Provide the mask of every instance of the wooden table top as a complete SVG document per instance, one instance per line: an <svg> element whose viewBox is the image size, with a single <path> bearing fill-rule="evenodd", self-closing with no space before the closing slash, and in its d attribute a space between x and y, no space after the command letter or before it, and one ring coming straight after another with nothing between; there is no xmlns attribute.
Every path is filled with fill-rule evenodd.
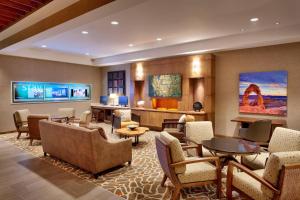
<svg viewBox="0 0 300 200"><path fill-rule="evenodd" d="M235 155L239 155L256 154L260 152L260 147L257 143L235 138L213 138L210 140L204 140L202 141L202 145L209 150L217 153L221 153Z"/></svg>
<svg viewBox="0 0 300 200"><path fill-rule="evenodd" d="M145 127L137 127L136 129L132 130L131 130L126 127L126 128L117 129L116 132L116 133L126 136L138 136L143 134L147 131L149 131L149 128Z"/></svg>
<svg viewBox="0 0 300 200"><path fill-rule="evenodd" d="M265 120L267 119L260 118L244 117L237 117L231 120L233 122L250 123L255 123L253 122L261 120ZM272 125L278 125L282 126L286 125L286 120L276 119L271 119L272 123Z"/></svg>

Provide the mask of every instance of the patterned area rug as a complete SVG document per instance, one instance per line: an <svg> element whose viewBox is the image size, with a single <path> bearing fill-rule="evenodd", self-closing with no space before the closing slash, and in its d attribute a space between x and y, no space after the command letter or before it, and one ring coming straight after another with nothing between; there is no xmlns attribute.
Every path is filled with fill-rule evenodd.
<svg viewBox="0 0 300 200"><path fill-rule="evenodd" d="M0 139L7 141L28 152L39 158L81 178L91 182L108 190L117 195L130 200L134 200L138 199L149 200L170 199L173 186L170 181L166 181L166 187L161 187L160 185L163 175L161 168L156 155L155 143L154 136L159 134L158 132L150 131L149 132L140 137L140 142L137 146L133 146L133 160L130 166L126 165L125 166L113 169L102 174L98 179L94 179L92 175L85 171L67 163L52 157L44 157L40 141L34 141L33 146L29 146L29 140L25 137L25 133L18 141L16 138L17 133L6 134L0 135ZM185 199L189 200L196 199L216 199L216 188L214 184L208 186L189 188L191 189L184 189L181 194L181 199ZM107 135L110 139L119 138L114 134L110 134L110 125L102 123L98 125L103 127ZM222 180L223 184L222 188L223 194L221 199L226 199L224 190L225 186L225 180ZM234 193L235 199L241 199L235 194Z"/></svg>

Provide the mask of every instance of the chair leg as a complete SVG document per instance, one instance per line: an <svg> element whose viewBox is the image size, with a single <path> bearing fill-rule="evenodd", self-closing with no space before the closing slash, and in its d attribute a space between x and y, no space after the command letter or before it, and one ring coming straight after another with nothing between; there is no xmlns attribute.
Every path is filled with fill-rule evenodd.
<svg viewBox="0 0 300 200"><path fill-rule="evenodd" d="M30 139L30 146L32 146L33 140L34 139Z"/></svg>
<svg viewBox="0 0 300 200"><path fill-rule="evenodd" d="M21 132L18 132L17 139L19 139L21 134Z"/></svg>
<svg viewBox="0 0 300 200"><path fill-rule="evenodd" d="M175 188L173 192L171 200L178 200L180 197L180 187L176 187L175 185Z"/></svg>
<svg viewBox="0 0 300 200"><path fill-rule="evenodd" d="M220 199L221 197L221 190L222 184L221 179L220 177L217 181L217 191L216 189L217 194L217 198Z"/></svg>
<svg viewBox="0 0 300 200"><path fill-rule="evenodd" d="M164 185L167 179L167 175L166 177L165 173L161 183L161 186L164 187Z"/></svg>

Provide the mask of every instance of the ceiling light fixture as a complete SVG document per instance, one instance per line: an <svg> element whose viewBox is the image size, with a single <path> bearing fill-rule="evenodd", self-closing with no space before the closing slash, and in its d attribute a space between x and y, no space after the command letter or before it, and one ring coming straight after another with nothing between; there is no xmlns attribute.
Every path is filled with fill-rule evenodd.
<svg viewBox="0 0 300 200"><path fill-rule="evenodd" d="M47 45L43 45L40 47L44 48L47 48Z"/></svg>
<svg viewBox="0 0 300 200"><path fill-rule="evenodd" d="M281 23L279 22L274 23L277 25L278 25Z"/></svg>
<svg viewBox="0 0 300 200"><path fill-rule="evenodd" d="M243 28L242 27L241 32L244 32L246 30Z"/></svg>
<svg viewBox="0 0 300 200"><path fill-rule="evenodd" d="M259 21L259 18L251 18L250 20L251 22L255 22Z"/></svg>
<svg viewBox="0 0 300 200"><path fill-rule="evenodd" d="M117 21L111 21L111 25L118 25L120 23Z"/></svg>
<svg viewBox="0 0 300 200"><path fill-rule="evenodd" d="M160 41L162 40L162 38L158 38L155 40Z"/></svg>
<svg viewBox="0 0 300 200"><path fill-rule="evenodd" d="M88 35L88 31L82 31L81 33L86 35L87 33Z"/></svg>
<svg viewBox="0 0 300 200"><path fill-rule="evenodd" d="M85 53L85 55L89 56L90 54L89 53Z"/></svg>
<svg viewBox="0 0 300 200"><path fill-rule="evenodd" d="M133 44L130 44L127 46L132 47L133 47Z"/></svg>

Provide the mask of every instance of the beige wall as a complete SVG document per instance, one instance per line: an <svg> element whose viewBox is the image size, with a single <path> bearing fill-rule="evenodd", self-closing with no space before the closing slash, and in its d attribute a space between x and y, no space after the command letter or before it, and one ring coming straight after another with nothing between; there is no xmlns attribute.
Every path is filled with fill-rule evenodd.
<svg viewBox="0 0 300 200"><path fill-rule="evenodd" d="M101 73L100 68L90 66L71 64L59 62L41 60L24 58L0 55L0 122L0 132L10 131L15 129L12 115L14 111L18 109L29 108L32 113L39 113L56 114L58 107L74 107L76 110L76 115L79 116L81 112L89 108L91 102L98 102L101 89ZM62 82L85 83L92 84L92 100L90 101L75 102L53 103L19 104L11 104L11 81L31 81L54 82Z"/></svg>
<svg viewBox="0 0 300 200"><path fill-rule="evenodd" d="M300 130L300 125L299 121L300 117L300 43L293 43L291 44L280 45L265 47L248 49L224 52L216 53L216 104L215 108L216 118L216 133L231 136L234 134L236 135L238 130L237 123L231 122L229 121L237 116L243 116L264 117L271 118L270 116L256 115L249 115L239 114L238 109L239 102L238 101L239 73L244 72L266 71L279 70L288 70L288 115L285 119L286 119L290 128ZM274 118L281 118L279 117L271 117Z"/></svg>

